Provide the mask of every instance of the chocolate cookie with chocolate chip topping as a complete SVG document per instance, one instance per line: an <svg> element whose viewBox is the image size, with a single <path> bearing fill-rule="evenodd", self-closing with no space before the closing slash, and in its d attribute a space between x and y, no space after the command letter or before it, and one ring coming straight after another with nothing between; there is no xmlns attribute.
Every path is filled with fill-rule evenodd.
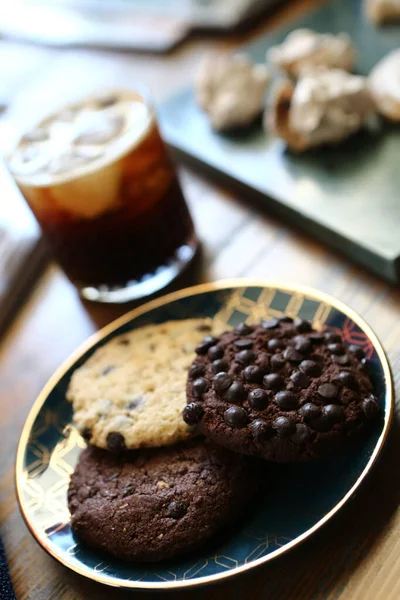
<svg viewBox="0 0 400 600"><path fill-rule="evenodd" d="M309 321L284 317L263 321L257 326L242 324L232 331L226 332L217 338L209 337L196 348L197 356L190 370L187 385L187 405L183 413L185 421L193 425L198 423L202 431L215 442L235 451L279 462L293 462L309 460L335 450L348 439L358 435L368 422L379 414L378 402L374 395L363 350L360 346L346 345L336 330L314 331Z"/></svg>
<svg viewBox="0 0 400 600"><path fill-rule="evenodd" d="M90 447L82 453L75 471L71 478L68 494L68 502L71 515L71 525L76 536L91 547L106 551L122 559L138 561L157 561L188 553L210 538L216 531L232 522L241 512L245 504L251 500L258 487L258 463L247 457L240 457L201 438L168 448L142 450L115 456L108 452Z"/></svg>

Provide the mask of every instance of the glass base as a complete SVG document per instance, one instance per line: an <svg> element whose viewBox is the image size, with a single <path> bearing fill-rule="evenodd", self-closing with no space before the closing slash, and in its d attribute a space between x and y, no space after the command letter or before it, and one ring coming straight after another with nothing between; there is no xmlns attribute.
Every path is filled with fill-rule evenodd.
<svg viewBox="0 0 400 600"><path fill-rule="evenodd" d="M153 294L166 286L179 276L194 258L198 247L198 242L197 238L193 238L190 242L179 247L172 258L168 260L167 264L157 268L154 273L150 273L145 275L139 280L130 281L123 285L108 285L104 284L97 286L78 286L79 292L84 299L96 302L109 303L123 303L140 299Z"/></svg>

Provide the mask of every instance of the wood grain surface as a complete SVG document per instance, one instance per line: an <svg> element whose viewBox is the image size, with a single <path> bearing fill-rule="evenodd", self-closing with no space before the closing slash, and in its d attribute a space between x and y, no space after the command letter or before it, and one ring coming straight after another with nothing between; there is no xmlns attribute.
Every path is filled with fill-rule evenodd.
<svg viewBox="0 0 400 600"><path fill-rule="evenodd" d="M127 598L160 598L159 594L126 592L105 588L70 572L45 554L29 534L18 510L14 487L14 464L17 442L24 421L37 394L57 366L90 334L130 308L91 305L80 301L74 289L56 266L50 266L38 282L31 296L1 341L0 350L0 530L9 559L17 600L95 600ZM309 285L334 295L359 312L377 333L389 355L398 391L400 368L400 292L291 228L249 205L247 199L215 186L188 170L181 170L182 181L203 245L203 254L191 271L179 280L174 287L226 277L253 276ZM390 438L381 460L357 496L334 520L304 545L266 567L230 582L207 588L168 594L176 600L229 598L233 600L398 600L400 596L400 484L399 469L400 445L399 424L395 420ZM296 0L260 25L258 31L221 41L197 37L166 57L74 50L53 50L0 41L1 99L12 104L7 118L24 120L28 108L61 97L68 86L77 86L98 69L112 71L122 82L138 78L152 88L156 100L160 101L190 80L199 57L210 45L230 48L266 31L317 2Z"/></svg>

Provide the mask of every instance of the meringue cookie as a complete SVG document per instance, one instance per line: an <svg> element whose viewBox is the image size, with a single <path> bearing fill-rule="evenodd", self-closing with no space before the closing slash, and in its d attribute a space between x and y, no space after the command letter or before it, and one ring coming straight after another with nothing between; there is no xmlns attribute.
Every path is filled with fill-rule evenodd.
<svg viewBox="0 0 400 600"><path fill-rule="evenodd" d="M271 48L267 53L267 61L284 71L289 76L296 78L304 71L321 67L330 68L339 68L347 71L351 71L354 65L355 59L355 50L349 35L342 33L336 35L330 34L320 34L308 29L299 29L290 33L280 45Z"/></svg>
<svg viewBox="0 0 400 600"><path fill-rule="evenodd" d="M375 23L378 24L395 21L400 21L400 0L365 0L365 8L367 16Z"/></svg>
<svg viewBox="0 0 400 600"><path fill-rule="evenodd" d="M305 138L289 128L289 117L293 95L295 90L295 84L289 80L282 80L274 86L272 93L272 101L270 105L264 113L264 127L267 132L271 132L275 136L284 139L290 149L299 152L307 150L310 146Z"/></svg>
<svg viewBox="0 0 400 600"><path fill-rule="evenodd" d="M370 90L378 110L382 115L391 120L396 122L400 122L400 48L391 52L382 59L372 70L368 80Z"/></svg>
<svg viewBox="0 0 400 600"><path fill-rule="evenodd" d="M276 136L281 137L286 140L290 148L297 151L303 151L312 147L339 142L353 134L362 127L370 114L374 112L374 106L365 77L352 75L344 71L337 69L327 70L323 69L302 76L296 85L290 82L281 83L275 93L274 102L266 119L266 124Z"/></svg>
<svg viewBox="0 0 400 600"><path fill-rule="evenodd" d="M246 55L208 55L202 62L197 73L195 81L195 94L197 102L209 117L212 127L216 130L226 130L232 128L245 126L252 122L263 110L265 94L269 80L269 75L267 67L261 64L254 64Z"/></svg>

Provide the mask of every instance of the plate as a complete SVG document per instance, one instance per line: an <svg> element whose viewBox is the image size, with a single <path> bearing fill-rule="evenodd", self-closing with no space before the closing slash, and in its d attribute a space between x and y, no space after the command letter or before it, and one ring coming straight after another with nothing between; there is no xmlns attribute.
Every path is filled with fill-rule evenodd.
<svg viewBox="0 0 400 600"><path fill-rule="evenodd" d="M56 371L38 396L24 426L17 453L16 470L17 494L23 516L35 539L51 556L70 569L95 581L118 587L142 589L170 589L200 585L228 578L266 563L287 552L308 538L336 514L354 494L375 463L387 437L393 411L393 385L389 365L381 345L369 326L352 310L332 297L312 289L260 281L233 280L197 286L171 294L134 310L95 334ZM262 318L279 316L283 313L312 320L318 330L327 325L340 330L347 342L362 345L369 360L374 389L382 409L382 419L375 424L368 437L352 445L336 457L299 465L270 465L267 484L269 492L236 530L213 540L201 551L178 560L149 565L124 562L84 547L75 539L70 527L66 496L69 479L79 455L85 444L73 425L71 405L64 397L72 374L96 349L117 335L147 324L196 317L211 317L218 327L231 328L246 319L253 323Z"/></svg>

